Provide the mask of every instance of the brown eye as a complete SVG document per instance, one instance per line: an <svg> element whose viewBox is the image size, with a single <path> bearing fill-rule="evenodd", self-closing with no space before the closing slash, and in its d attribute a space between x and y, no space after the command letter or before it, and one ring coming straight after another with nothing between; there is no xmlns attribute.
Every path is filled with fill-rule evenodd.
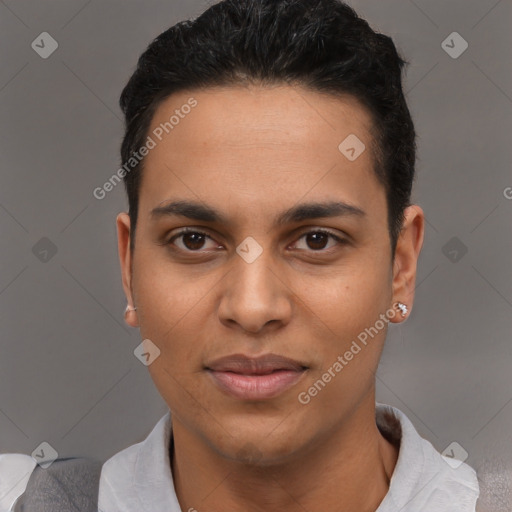
<svg viewBox="0 0 512 512"><path fill-rule="evenodd" d="M327 244L330 236L322 232L311 232L306 235L306 242L309 248L316 250L320 250L325 248Z"/></svg>
<svg viewBox="0 0 512 512"><path fill-rule="evenodd" d="M190 250L198 250L202 248L205 242L205 235L200 233L187 233L182 236L183 245Z"/></svg>
<svg viewBox="0 0 512 512"><path fill-rule="evenodd" d="M220 247L209 235L203 232L189 229L180 231L170 238L166 244L186 253L197 252L204 252L208 249L216 249ZM208 243L210 243L210 247L208 247Z"/></svg>
<svg viewBox="0 0 512 512"><path fill-rule="evenodd" d="M313 230L315 231L310 231L303 234L294 245L294 248L307 251L315 251L319 252L325 250L324 253L336 246L340 246L347 242L346 240L329 231L323 230Z"/></svg>

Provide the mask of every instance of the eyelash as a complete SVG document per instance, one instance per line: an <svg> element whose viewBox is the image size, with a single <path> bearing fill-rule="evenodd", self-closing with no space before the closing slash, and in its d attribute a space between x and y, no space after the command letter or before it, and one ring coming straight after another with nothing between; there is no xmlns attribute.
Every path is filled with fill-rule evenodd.
<svg viewBox="0 0 512 512"><path fill-rule="evenodd" d="M214 239L206 232L193 228L184 228L165 241L163 245L172 245L176 239L187 234L197 234L202 235L212 240ZM299 240L309 234L314 234L321 233L326 235L335 240L340 245L346 244L348 241L340 237L328 230L320 228L319 228L301 233L298 239ZM334 248L313 250L313 249L306 250L307 252L320 253L328 253ZM196 253L201 254L202 250L188 250L177 248L175 250L191 254Z"/></svg>

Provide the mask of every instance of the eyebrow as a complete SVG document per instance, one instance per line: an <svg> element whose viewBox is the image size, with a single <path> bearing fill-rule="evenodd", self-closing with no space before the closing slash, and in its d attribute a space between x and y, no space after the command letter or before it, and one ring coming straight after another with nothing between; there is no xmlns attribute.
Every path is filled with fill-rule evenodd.
<svg viewBox="0 0 512 512"><path fill-rule="evenodd" d="M363 217L367 214L360 208L341 201L327 202L322 203L316 202L306 203L300 204L289 209L280 214L276 219L276 224L281 225L289 223L297 222L319 218L325 218L345 216L350 216Z"/></svg>
<svg viewBox="0 0 512 512"><path fill-rule="evenodd" d="M359 207L340 201L333 201L329 202L313 202L300 204L290 208L279 214L274 221L276 225L281 225L319 218L326 218L344 216L349 216L364 217L367 213ZM209 206L193 201L174 201L165 205L156 207L149 213L153 219L170 216L180 216L199 221L215 223L221 223L228 224L228 220L217 210Z"/></svg>

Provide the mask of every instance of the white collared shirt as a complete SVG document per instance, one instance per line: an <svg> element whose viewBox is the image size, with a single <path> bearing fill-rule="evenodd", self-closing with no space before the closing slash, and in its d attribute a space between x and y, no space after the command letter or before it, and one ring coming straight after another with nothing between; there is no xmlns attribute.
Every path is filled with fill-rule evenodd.
<svg viewBox="0 0 512 512"><path fill-rule="evenodd" d="M398 409L389 405L376 403L376 422L392 430L393 424L387 423L385 412L393 413L400 423L401 433L396 433L400 440L399 456L390 483L389 491L375 512L474 512L479 492L479 486L475 470L467 465L441 455L430 442L422 438L405 414ZM181 512L174 486L169 457L169 444L171 437L171 419L169 411L158 422L146 439L119 452L104 463L101 473L99 495L99 512Z"/></svg>

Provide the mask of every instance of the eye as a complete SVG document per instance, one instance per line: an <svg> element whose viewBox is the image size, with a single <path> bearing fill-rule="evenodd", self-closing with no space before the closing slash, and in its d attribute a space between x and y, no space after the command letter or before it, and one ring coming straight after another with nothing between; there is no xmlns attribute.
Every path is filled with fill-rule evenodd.
<svg viewBox="0 0 512 512"><path fill-rule="evenodd" d="M199 253L221 248L222 246L215 241L206 233L197 229L185 228L171 236L165 244L184 252L192 253L194 252ZM293 245L294 249L317 252L327 252L338 245L346 244L346 240L327 230L317 229L303 233Z"/></svg>
<svg viewBox="0 0 512 512"><path fill-rule="evenodd" d="M208 234L200 231L188 229L184 229L174 235L168 240L167 244L174 245L179 249L186 252L198 252L205 249L205 244L210 240L210 249L214 249L219 247L219 244L214 241Z"/></svg>
<svg viewBox="0 0 512 512"><path fill-rule="evenodd" d="M294 248L302 250L306 250L321 251L328 250L338 245L346 243L345 240L331 232L326 230L317 230L319 229L302 234L298 241L305 240L301 247L299 242L294 243ZM329 241L333 242L329 245Z"/></svg>

